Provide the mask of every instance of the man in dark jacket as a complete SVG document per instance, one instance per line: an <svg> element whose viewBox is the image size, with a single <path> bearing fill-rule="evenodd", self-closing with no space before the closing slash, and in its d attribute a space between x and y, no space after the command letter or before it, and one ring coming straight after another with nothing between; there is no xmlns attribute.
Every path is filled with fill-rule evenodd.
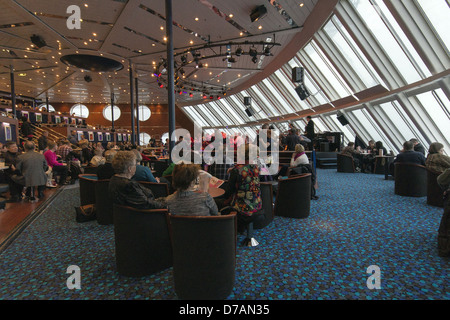
<svg viewBox="0 0 450 320"><path fill-rule="evenodd" d="M305 127L305 134L307 138L311 140L311 141L309 144L309 149L312 150L314 145L315 131L315 124L311 116L307 116L307 124Z"/></svg>
<svg viewBox="0 0 450 320"><path fill-rule="evenodd" d="M287 150L291 151L295 151L295 146L298 144L302 144L301 140L297 133L297 131L294 127L289 130L289 134L286 138L286 140Z"/></svg>
<svg viewBox="0 0 450 320"><path fill-rule="evenodd" d="M423 146L417 139L413 138L409 141L412 142L414 147L414 151L422 153L425 157L426 152L425 148Z"/></svg>
<svg viewBox="0 0 450 320"><path fill-rule="evenodd" d="M409 141L406 141L403 145L403 151L397 155L394 161L394 162L407 163L412 163L421 165L425 166L425 162L426 160L425 156L421 153L416 151L414 151L414 147L413 142Z"/></svg>

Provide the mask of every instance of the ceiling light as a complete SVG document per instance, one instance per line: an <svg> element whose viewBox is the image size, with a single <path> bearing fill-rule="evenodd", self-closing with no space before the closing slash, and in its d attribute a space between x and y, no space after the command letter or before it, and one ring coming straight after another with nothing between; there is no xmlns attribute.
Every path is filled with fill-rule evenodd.
<svg viewBox="0 0 450 320"><path fill-rule="evenodd" d="M269 56L271 56L272 55L270 51L270 48L268 47L267 46L264 50L264 55Z"/></svg>
<svg viewBox="0 0 450 320"><path fill-rule="evenodd" d="M255 63L257 63L257 59L258 60L256 56L252 58L252 62Z"/></svg>
<svg viewBox="0 0 450 320"><path fill-rule="evenodd" d="M262 18L267 14L267 8L263 5L257 7L250 13L251 22L253 22L257 21Z"/></svg>
<svg viewBox="0 0 450 320"><path fill-rule="evenodd" d="M251 49L250 47L249 54L251 57L255 57L257 56L257 52L256 48L252 47Z"/></svg>
<svg viewBox="0 0 450 320"><path fill-rule="evenodd" d="M242 48L240 47L239 46L236 50L235 54L237 55L235 56L241 56L241 55L243 52Z"/></svg>

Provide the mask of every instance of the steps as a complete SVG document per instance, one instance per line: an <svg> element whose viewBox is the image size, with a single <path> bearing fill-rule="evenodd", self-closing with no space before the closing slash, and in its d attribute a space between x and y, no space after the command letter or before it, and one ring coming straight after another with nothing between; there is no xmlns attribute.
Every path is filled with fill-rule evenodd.
<svg viewBox="0 0 450 320"><path fill-rule="evenodd" d="M337 152L316 152L316 166L317 168L328 169L337 169Z"/></svg>

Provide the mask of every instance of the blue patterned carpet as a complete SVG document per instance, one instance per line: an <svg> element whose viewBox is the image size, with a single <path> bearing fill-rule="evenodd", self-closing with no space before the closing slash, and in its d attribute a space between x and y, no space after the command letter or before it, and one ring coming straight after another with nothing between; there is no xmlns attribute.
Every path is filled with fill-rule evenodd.
<svg viewBox="0 0 450 320"><path fill-rule="evenodd" d="M228 299L239 300L267 299L274 300L415 300L450 300L450 259L437 257L437 232L443 209L426 205L426 198L409 198L394 195L394 181L385 181L382 175L352 174L338 173L334 170L318 170L319 200L312 201L310 218L300 220L276 217L273 223L264 229L255 231L255 236L261 245L251 248L238 247L235 288ZM59 196L32 224L28 226L0 256L0 300L127 300L131 299L176 300L171 269L140 279L128 278L118 275L115 267L113 226L99 226L96 222L76 224L74 207L79 204L78 188L72 186L65 189ZM81 270L81 290L69 290L65 284L69 276L66 272L69 265L78 265ZM381 289L368 289L366 283L369 276L366 269L372 265L378 265L381 271Z"/></svg>

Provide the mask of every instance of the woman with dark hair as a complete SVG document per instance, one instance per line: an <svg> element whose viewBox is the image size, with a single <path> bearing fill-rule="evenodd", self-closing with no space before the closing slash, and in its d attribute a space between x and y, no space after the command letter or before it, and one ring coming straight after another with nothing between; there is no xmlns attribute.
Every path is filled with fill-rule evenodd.
<svg viewBox="0 0 450 320"><path fill-rule="evenodd" d="M385 147L384 147L382 142L381 141L377 141L375 144L375 148L374 151L376 155L380 155L380 149L381 150L383 150L383 153L381 155L386 155L387 153L387 151Z"/></svg>
<svg viewBox="0 0 450 320"><path fill-rule="evenodd" d="M450 168L450 157L447 156L443 154L444 148L443 144L438 142L433 142L430 146L428 151L429 153L426 159L426 167L439 174L443 173L446 169Z"/></svg>
<svg viewBox="0 0 450 320"><path fill-rule="evenodd" d="M115 175L111 177L109 184L109 193L115 204L133 207L139 209L157 209L166 208L163 199L155 199L153 193L136 181L131 180L135 173L136 169L136 158L133 152L129 151L119 151L114 157L112 161L112 166L115 172Z"/></svg>
<svg viewBox="0 0 450 320"><path fill-rule="evenodd" d="M174 167L172 178L172 182L173 188L177 191L165 198L169 212L174 215L204 216L215 215L219 215L217 206L211 195L205 190L199 190L200 176L200 170L198 165L181 163Z"/></svg>

